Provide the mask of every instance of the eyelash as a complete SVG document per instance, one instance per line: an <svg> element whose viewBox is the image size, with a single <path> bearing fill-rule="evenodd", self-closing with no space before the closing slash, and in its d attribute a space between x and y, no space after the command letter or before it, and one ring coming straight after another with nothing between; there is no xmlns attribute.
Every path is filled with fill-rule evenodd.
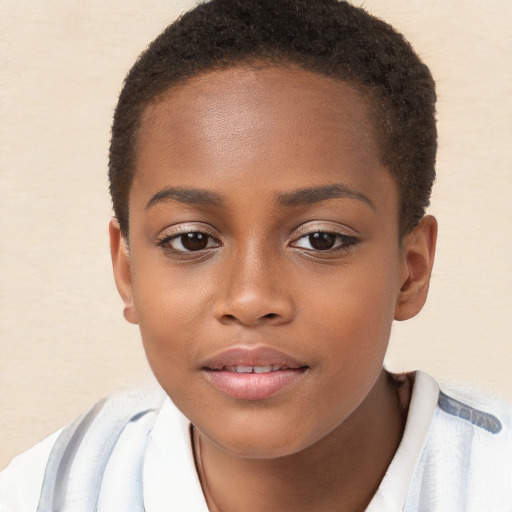
<svg viewBox="0 0 512 512"><path fill-rule="evenodd" d="M312 255L319 256L325 255L326 256L342 252L347 251L353 246L360 242L360 239L354 236L332 231L320 229L316 229L303 233L292 241L289 246L300 249ZM179 255L202 255L207 251L220 247L221 243L210 233L206 231L196 230L189 230L170 235L166 235L156 241L156 245L167 252ZM187 249L184 245L184 237L189 236L189 242L194 235L200 237L206 237L206 246L195 249ZM319 249L311 246L312 238L318 235L317 241L321 243L325 241L334 243L332 247L328 247L324 249ZM304 240L308 241L311 247L306 247L297 243ZM182 248L177 248L172 246L173 241L178 241ZM327 239L334 236L334 240Z"/></svg>
<svg viewBox="0 0 512 512"><path fill-rule="evenodd" d="M297 247L306 251L312 254L319 255L325 254L326 255L347 251L353 246L360 242L360 239L354 236L327 230L317 229L302 234L302 235L294 240L291 245L293 247ZM325 249L319 249L312 247L310 248L297 245L297 242L304 240L308 240L308 244L312 242L311 238L316 235L322 235L316 238L321 242L326 240L326 236L334 237L333 246Z"/></svg>
<svg viewBox="0 0 512 512"><path fill-rule="evenodd" d="M207 232L196 230L189 230L170 235L167 235L156 241L156 245L166 251L178 254L189 254L202 253L205 251L219 246L220 244L214 236ZM183 240L187 235L197 235L206 237L206 247L196 250L189 250L184 247ZM172 246L173 241L179 241L183 249L178 249ZM212 241L217 244L213 247L210 245Z"/></svg>

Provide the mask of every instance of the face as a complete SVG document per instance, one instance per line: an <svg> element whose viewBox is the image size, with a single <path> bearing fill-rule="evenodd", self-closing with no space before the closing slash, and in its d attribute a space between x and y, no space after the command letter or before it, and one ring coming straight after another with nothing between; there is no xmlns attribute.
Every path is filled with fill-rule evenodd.
<svg viewBox="0 0 512 512"><path fill-rule="evenodd" d="M171 399L205 437L228 452L246 457L274 457L301 451L339 428L368 397L380 374L392 322L400 306L409 272L407 250L398 238L398 188L380 160L369 120L365 97L348 84L301 70L270 67L262 69L236 68L205 74L173 88L144 114L139 139L136 172L129 199L129 252L115 225L111 229L114 265L118 287L125 301L127 319L139 324L146 353L154 374Z"/></svg>

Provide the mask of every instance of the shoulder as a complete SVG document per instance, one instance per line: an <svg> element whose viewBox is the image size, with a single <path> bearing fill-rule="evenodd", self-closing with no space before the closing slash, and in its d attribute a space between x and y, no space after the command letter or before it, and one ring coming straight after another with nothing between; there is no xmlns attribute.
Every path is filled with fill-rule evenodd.
<svg viewBox="0 0 512 512"><path fill-rule="evenodd" d="M61 431L59 430L31 448L27 451L13 459L7 468L0 472L0 512L35 511L38 503L45 470L48 458L55 443Z"/></svg>
<svg viewBox="0 0 512 512"><path fill-rule="evenodd" d="M473 389L441 386L435 412L415 473L410 495L428 497L429 503L435 504L440 499L444 505L432 510L462 510L469 511L492 510L499 511L508 509L512 503L512 441L511 404Z"/></svg>
<svg viewBox="0 0 512 512"><path fill-rule="evenodd" d="M157 413L163 402L165 395L161 389L155 386L145 386L117 393L99 402L84 415L24 453L14 458L9 466L0 473L0 512L35 511L39 503L48 501L57 493L62 482L79 482L81 478L80 474L96 474L105 469L104 464L118 445L126 438L131 445L145 443ZM80 486L80 491L89 492Z"/></svg>

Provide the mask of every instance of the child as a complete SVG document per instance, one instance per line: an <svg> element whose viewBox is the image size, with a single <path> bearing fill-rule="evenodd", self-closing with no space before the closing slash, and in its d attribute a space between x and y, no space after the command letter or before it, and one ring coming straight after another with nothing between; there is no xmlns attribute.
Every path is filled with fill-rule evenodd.
<svg viewBox="0 0 512 512"><path fill-rule="evenodd" d="M205 511L399 511L511 510L510 415L497 404L469 405L439 391L437 383L425 373L392 375L382 368L393 319L406 320L419 312L425 301L435 252L436 220L425 213L434 176L436 143L434 83L429 71L399 34L382 22L349 4L332 0L213 0L194 9L164 31L138 60L125 80L113 122L109 173L115 217L110 226L113 266L127 321L139 324L148 361L163 390L127 392L97 405L83 417L15 460L0 478L0 510Z"/></svg>

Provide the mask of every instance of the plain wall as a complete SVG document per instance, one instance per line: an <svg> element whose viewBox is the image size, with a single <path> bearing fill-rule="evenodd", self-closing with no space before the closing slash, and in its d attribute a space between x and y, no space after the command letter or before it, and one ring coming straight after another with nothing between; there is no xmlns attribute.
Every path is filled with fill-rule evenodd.
<svg viewBox="0 0 512 512"><path fill-rule="evenodd" d="M111 215L106 176L110 120L123 78L138 54L169 21L193 4L189 1L65 0L0 0L0 420L0 469L10 458L66 423L102 396L149 375L136 326L126 325L111 273L106 226ZM438 83L439 140L438 177L430 212L438 217L440 228L437 257L428 304L417 318L394 326L387 365L394 370L424 369L440 379L466 383L512 399L510 334L512 305L512 171L512 77L510 33L512 4L509 0L365 0L365 8L388 21L403 32L430 67Z"/></svg>

